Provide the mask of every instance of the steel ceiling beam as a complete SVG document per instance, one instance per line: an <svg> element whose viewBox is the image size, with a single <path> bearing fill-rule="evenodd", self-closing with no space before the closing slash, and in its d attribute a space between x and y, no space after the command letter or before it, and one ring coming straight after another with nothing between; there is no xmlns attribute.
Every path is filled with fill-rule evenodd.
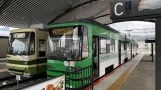
<svg viewBox="0 0 161 90"><path fill-rule="evenodd" d="M87 4L97 1L100 1L98 0L89 0L91 1L87 1L83 3L77 5L64 11L63 13L57 16L48 23L49 24L53 23L57 20L71 12L80 7Z"/></svg>
<svg viewBox="0 0 161 90"><path fill-rule="evenodd" d="M6 8L11 4L12 0L5 0L4 2L0 7L0 16Z"/></svg>
<svg viewBox="0 0 161 90"><path fill-rule="evenodd" d="M96 19L108 16L111 14L103 14L105 15L101 15L93 18L91 19Z"/></svg>

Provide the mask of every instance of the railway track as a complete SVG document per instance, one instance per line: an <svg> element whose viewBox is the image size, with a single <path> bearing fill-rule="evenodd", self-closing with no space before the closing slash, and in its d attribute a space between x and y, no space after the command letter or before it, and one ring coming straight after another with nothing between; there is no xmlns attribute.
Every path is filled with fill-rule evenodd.
<svg viewBox="0 0 161 90"><path fill-rule="evenodd" d="M1 82L0 86L0 90L16 90L29 86L42 82L46 80L47 80L46 77L43 76L39 77L24 78L22 78L19 82L18 88L17 85L16 77L15 76L11 78L7 78L1 81L0 82Z"/></svg>
<svg viewBox="0 0 161 90"><path fill-rule="evenodd" d="M0 79L0 89L4 87L5 86L10 85L8 84L14 83L15 79L16 81L15 76L9 76L11 77L7 77Z"/></svg>

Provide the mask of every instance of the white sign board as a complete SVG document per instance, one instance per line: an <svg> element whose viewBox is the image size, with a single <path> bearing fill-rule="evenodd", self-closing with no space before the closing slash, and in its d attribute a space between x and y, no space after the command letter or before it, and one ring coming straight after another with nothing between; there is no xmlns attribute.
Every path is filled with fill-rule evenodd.
<svg viewBox="0 0 161 90"><path fill-rule="evenodd" d="M23 90L65 90L65 75L62 75L62 76L49 80L35 85L22 89Z"/></svg>
<svg viewBox="0 0 161 90"><path fill-rule="evenodd" d="M17 81L21 80L21 76L20 75L16 75L16 80L19 80Z"/></svg>

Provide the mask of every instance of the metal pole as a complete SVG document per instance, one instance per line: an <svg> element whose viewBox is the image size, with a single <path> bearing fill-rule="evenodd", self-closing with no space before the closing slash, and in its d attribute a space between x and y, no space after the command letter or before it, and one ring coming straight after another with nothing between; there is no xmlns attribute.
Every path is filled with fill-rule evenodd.
<svg viewBox="0 0 161 90"><path fill-rule="evenodd" d="M156 56L155 61L155 67L156 71L155 76L156 74L156 80L155 78L156 82L156 89L154 90L161 90L161 84L160 86L161 82L161 69L160 71L161 67L161 34L160 36L161 32L161 24L160 26L161 22L161 18L156 18L156 22L155 26L156 24L155 33L156 44L155 45L157 46L155 47L156 49L155 48L156 52L155 58Z"/></svg>
<svg viewBox="0 0 161 90"><path fill-rule="evenodd" d="M17 80L17 90L19 85L19 80Z"/></svg>
<svg viewBox="0 0 161 90"><path fill-rule="evenodd" d="M154 58L153 49L153 43L151 43L152 55L152 61L153 63L154 59L153 56Z"/></svg>

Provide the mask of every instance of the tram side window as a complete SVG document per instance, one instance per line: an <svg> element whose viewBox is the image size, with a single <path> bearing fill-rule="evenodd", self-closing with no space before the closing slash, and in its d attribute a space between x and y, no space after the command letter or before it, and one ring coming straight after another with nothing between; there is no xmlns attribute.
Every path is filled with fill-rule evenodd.
<svg viewBox="0 0 161 90"><path fill-rule="evenodd" d="M129 43L129 50L131 50L131 43Z"/></svg>
<svg viewBox="0 0 161 90"><path fill-rule="evenodd" d="M115 40L115 51L118 51L118 40Z"/></svg>
<svg viewBox="0 0 161 90"><path fill-rule="evenodd" d="M106 43L107 41L106 45L107 49L107 53L113 52L117 51L116 50L115 40L113 39L106 39Z"/></svg>
<svg viewBox="0 0 161 90"><path fill-rule="evenodd" d="M110 53L111 49L111 40L110 39L106 39L106 41L107 53Z"/></svg>
<svg viewBox="0 0 161 90"><path fill-rule="evenodd" d="M84 58L88 57L88 53L89 55L88 50L88 39L87 35L88 37L87 27L82 27L83 29L82 28L83 32L83 40L82 53L82 58Z"/></svg>
<svg viewBox="0 0 161 90"><path fill-rule="evenodd" d="M35 53L35 33L33 32L31 32L30 45L29 47L30 51L29 49L30 53L29 51L30 55L34 55Z"/></svg>
<svg viewBox="0 0 161 90"><path fill-rule="evenodd" d="M125 43L123 42L121 42L121 50L125 50Z"/></svg>
<svg viewBox="0 0 161 90"><path fill-rule="evenodd" d="M46 44L45 46L46 42L47 41L40 39L39 42L39 56L41 57L46 56Z"/></svg>
<svg viewBox="0 0 161 90"><path fill-rule="evenodd" d="M115 52L115 40L113 39L111 39L111 51L109 52Z"/></svg>
<svg viewBox="0 0 161 90"><path fill-rule="evenodd" d="M106 39L105 38L101 38L100 41L100 53L106 53Z"/></svg>

